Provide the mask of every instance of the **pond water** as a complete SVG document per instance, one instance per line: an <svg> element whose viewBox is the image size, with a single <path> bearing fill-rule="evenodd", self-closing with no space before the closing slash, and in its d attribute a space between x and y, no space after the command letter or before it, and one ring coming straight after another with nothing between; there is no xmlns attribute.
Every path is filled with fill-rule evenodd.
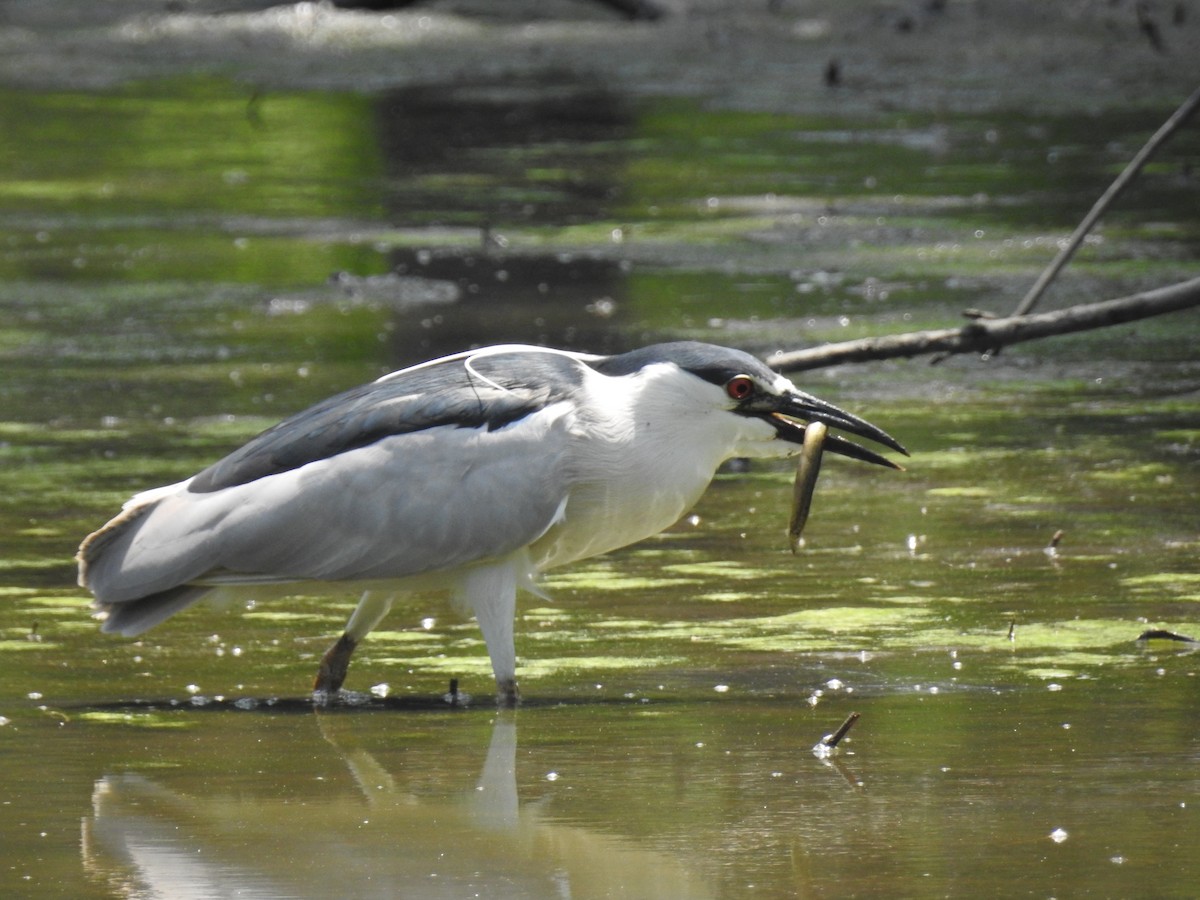
<svg viewBox="0 0 1200 900"><path fill-rule="evenodd" d="M437 598L400 605L359 650L342 705L315 708L306 693L316 662L355 604L300 596L236 610L193 609L134 641L101 635L74 580L74 547L133 492L189 475L283 415L389 369L476 344L515 340L609 352L665 337L697 337L769 353L826 340L950 323L968 305L1007 311L1095 195L1166 111L1095 118L1006 116L803 118L716 110L678 99L628 99L573 82L364 95L309 92L257 94L222 79L182 79L103 92L0 91L0 574L0 892L3 896L248 897L1194 896L1200 873L1200 645L1144 632L1200 637L1200 366L1195 312L933 367L919 361L808 373L798 383L883 425L914 452L903 474L827 463L802 554L792 557L785 536L792 475L785 465L722 474L691 517L660 537L549 576L548 600L525 598L517 624L523 706L498 713L482 639ZM1200 149L1193 133L1164 152L1057 288L1054 303L1110 297L1195 273L1200 185L1186 164ZM833 758L812 752L852 711L861 717ZM442 701L451 677L474 699L455 709Z"/></svg>

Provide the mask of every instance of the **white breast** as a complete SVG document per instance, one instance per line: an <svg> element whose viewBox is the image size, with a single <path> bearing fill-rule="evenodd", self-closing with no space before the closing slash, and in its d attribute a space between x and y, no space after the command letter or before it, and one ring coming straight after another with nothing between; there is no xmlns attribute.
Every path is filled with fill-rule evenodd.
<svg viewBox="0 0 1200 900"><path fill-rule="evenodd" d="M616 549L658 533L672 525L698 501L722 462L774 437L774 430L763 422L730 413L719 389L671 366L649 367L634 375L612 378L597 374L588 378L585 388L592 400L585 407L605 414L579 415L570 450L570 487L563 518L530 548L533 564L541 570Z"/></svg>

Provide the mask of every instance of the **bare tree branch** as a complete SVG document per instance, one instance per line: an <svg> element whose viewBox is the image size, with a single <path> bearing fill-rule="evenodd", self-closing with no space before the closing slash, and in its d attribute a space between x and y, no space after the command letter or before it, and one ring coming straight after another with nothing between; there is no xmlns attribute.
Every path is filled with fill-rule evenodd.
<svg viewBox="0 0 1200 900"><path fill-rule="evenodd" d="M1079 305L1058 311L991 319L976 319L959 328L924 331L844 342L776 355L769 360L772 367L782 372L804 371L843 363L894 358L909 358L925 354L989 353L1001 347L1041 338L1121 324L1140 319L1200 306L1200 276L1177 284L1107 301Z"/></svg>
<svg viewBox="0 0 1200 900"><path fill-rule="evenodd" d="M1137 175L1161 145L1190 118L1200 106L1200 87L1198 87L1155 133L1092 207L1050 264L1042 273L1013 313L1014 318L1028 313L1038 301L1050 283L1071 258L1100 218L1119 195Z"/></svg>
<svg viewBox="0 0 1200 900"><path fill-rule="evenodd" d="M1040 314L1029 314L1047 287L1073 255L1104 212L1135 177L1157 149L1200 108L1200 88L1196 89L1153 135L1089 211L1060 252L1040 276L1010 317L998 318L967 312L973 321L959 328L924 331L844 342L776 355L769 362L780 372L802 371L845 363L938 353L934 364L951 355L970 352L991 356L1005 346L1045 337L1111 326L1193 307L1200 306L1200 278L1122 298Z"/></svg>

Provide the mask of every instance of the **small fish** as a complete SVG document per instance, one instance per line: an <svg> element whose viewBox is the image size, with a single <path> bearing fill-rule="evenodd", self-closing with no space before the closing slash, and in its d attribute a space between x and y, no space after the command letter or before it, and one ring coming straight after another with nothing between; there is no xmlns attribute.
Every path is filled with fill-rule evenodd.
<svg viewBox="0 0 1200 900"><path fill-rule="evenodd" d="M813 495L821 464L822 455L827 433L827 426L820 422L810 422L806 427L794 484L792 513L788 531L792 553L797 554L803 545L801 536L810 511Z"/></svg>

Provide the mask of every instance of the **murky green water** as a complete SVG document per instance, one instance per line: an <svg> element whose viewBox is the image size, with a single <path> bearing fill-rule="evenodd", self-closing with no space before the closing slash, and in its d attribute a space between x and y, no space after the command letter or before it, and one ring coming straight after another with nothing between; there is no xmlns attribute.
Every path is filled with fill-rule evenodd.
<svg viewBox="0 0 1200 900"><path fill-rule="evenodd" d="M74 546L134 491L188 475L282 415L394 367L472 344L515 339L610 351L664 336L704 337L766 352L807 342L951 322L962 306L1008 308L1156 116L1096 122L1007 117L822 122L706 110L677 101L628 103L588 87L377 96L253 94L226 82L186 80L107 94L0 93L0 723L0 891L6 896L523 896L1194 896L1200 831L1200 664L1193 643L1136 640L1152 627L1200 637L1200 406L1195 314L1007 352L994 362L907 363L808 374L803 385L888 427L915 453L905 474L827 464L802 556L785 549L790 472L774 467L720 478L691 518L661 537L548 578L551 601L528 599L517 627L524 707L496 714L482 639L436 600L399 607L360 650L348 682L361 701L352 708L313 710L303 691L353 605L302 597L245 610L192 610L134 642L100 635L72 578ZM1199 242L1193 136L1180 136L1057 289L1056 301L1111 296L1193 272ZM854 710L862 716L838 757L822 762L810 749ZM452 676L478 699L460 711L439 702Z"/></svg>

